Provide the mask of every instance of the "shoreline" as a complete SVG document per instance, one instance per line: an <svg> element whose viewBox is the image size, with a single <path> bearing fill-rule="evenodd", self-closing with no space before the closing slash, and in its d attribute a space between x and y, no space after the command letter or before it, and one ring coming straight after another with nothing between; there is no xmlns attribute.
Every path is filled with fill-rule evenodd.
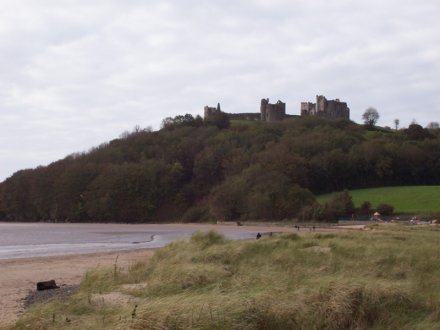
<svg viewBox="0 0 440 330"><path fill-rule="evenodd" d="M0 234L0 260L8 259L29 258L85 254L100 252L114 252L124 250L161 247L177 239L188 239L192 233L198 230L216 230L223 233L227 238L236 239L241 237L231 233L242 233L243 238L251 238L259 231L288 231L290 227L270 224L237 226L236 222L219 224L199 223L192 223L184 224L180 223L160 224L127 224L65 223L10 223L0 222L0 231L5 228ZM28 240L29 235L19 237L24 237L23 241L10 239L16 235L20 235L23 229L28 233L34 231L38 240L32 239L32 237ZM73 238L69 233L74 232ZM82 237L90 238L83 240Z"/></svg>

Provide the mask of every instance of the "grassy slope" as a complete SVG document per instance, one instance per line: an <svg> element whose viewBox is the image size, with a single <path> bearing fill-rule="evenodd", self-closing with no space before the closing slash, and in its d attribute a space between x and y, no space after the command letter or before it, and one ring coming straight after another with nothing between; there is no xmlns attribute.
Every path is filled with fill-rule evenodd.
<svg viewBox="0 0 440 330"><path fill-rule="evenodd" d="M422 213L436 212L440 211L440 186L408 186L404 187L392 187L365 189L348 191L353 198L356 207L359 207L364 201L368 201L375 207L382 203L393 205L396 213L411 213L415 214ZM331 195L327 194L328 195L322 195L317 198L320 203L324 203L329 200Z"/></svg>
<svg viewBox="0 0 440 330"><path fill-rule="evenodd" d="M158 251L149 262L136 264L126 274L113 268L92 270L87 274L78 293L68 301L57 301L35 307L26 313L15 327L22 330L31 323L33 329L128 329L368 329L439 329L440 315L440 227L392 225L372 225L372 230L337 234L309 234L299 237L295 233L252 241L226 241L216 233L194 234L190 242L175 242ZM125 294L130 300L123 303L106 303L99 295L114 291Z"/></svg>

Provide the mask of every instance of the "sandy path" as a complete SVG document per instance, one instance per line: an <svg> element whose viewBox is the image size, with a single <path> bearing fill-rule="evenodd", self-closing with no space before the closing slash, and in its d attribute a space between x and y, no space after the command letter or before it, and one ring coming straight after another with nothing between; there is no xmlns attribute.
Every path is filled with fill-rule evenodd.
<svg viewBox="0 0 440 330"><path fill-rule="evenodd" d="M22 299L26 297L30 291L35 291L37 282L47 280L54 279L58 285L66 285L79 284L86 270L97 266L114 265L117 256L118 257L117 264L120 267L126 267L143 258L151 256L155 250L152 249L135 250L106 253L102 253L49 257L43 257L27 259L0 260L0 326L5 326L13 324L23 309Z"/></svg>

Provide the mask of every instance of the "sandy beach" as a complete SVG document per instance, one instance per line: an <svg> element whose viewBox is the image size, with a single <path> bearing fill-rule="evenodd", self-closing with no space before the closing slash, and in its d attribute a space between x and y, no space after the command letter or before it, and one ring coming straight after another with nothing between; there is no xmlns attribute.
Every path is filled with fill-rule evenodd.
<svg viewBox="0 0 440 330"><path fill-rule="evenodd" d="M13 325L24 309L23 300L29 293L36 291L36 282L54 279L58 285L78 285L87 270L99 266L113 266L116 260L119 267L125 268L138 261L152 256L156 249L138 249L136 250L126 250L122 251L58 256L11 259L0 260L0 327L4 326ZM311 233L311 228L302 227L301 231L287 226L248 226L238 227L229 225L170 224L166 225L151 225L156 227L160 226L164 228L182 229L195 228L201 230L224 230L228 229L237 230L254 230L262 233L275 232L295 232L301 234ZM347 226L336 228L316 228L316 232L329 232L361 229L364 226Z"/></svg>
<svg viewBox="0 0 440 330"><path fill-rule="evenodd" d="M106 253L102 253L49 257L45 257L4 260L0 260L0 326L13 325L20 314L23 310L23 299L27 296L30 291L36 291L36 282L54 279L58 285L70 285L79 284L83 276L87 270L99 266L115 265L114 264L117 257L117 266L124 268L139 260L150 257L153 253L155 249L144 249Z"/></svg>

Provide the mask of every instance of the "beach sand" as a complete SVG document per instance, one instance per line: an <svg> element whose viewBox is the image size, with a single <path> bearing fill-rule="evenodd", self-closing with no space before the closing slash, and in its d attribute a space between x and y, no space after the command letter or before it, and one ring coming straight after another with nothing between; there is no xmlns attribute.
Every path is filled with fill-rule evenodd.
<svg viewBox="0 0 440 330"><path fill-rule="evenodd" d="M118 267L126 268L137 261L150 257L154 253L154 249L142 249L140 250L133 250L116 252L48 257L28 258L20 259L0 260L0 326L6 326L13 325L19 316L23 311L23 300L30 292L36 290L36 283L40 281L51 280L55 280L58 285L72 285L79 284L86 271L97 266L109 266L114 265L116 258Z"/></svg>

